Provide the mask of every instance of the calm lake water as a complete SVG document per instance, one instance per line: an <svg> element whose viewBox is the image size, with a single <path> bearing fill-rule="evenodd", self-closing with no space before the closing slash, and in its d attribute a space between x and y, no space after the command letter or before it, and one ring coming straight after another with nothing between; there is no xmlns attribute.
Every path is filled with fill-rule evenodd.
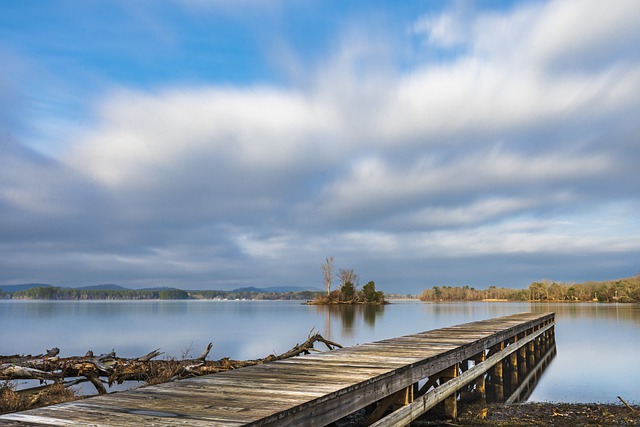
<svg viewBox="0 0 640 427"><path fill-rule="evenodd" d="M262 358L272 353L280 353L305 340L313 328L327 338L346 346L379 340L467 322L527 311L556 313L556 331L557 353L528 401L583 402L602 402L619 403L618 394L629 402L640 403L640 368L637 363L640 352L640 306L624 304L543 304L517 303L424 303L413 301L403 301L380 307L369 306L345 307L307 306L295 301L101 301L93 302L43 301L0 301L0 354L39 354L54 346L61 348L61 357L83 355L90 349L96 354L107 353L113 349L122 357L137 357L157 348L165 352L164 356L181 357L186 353L196 358L210 341L214 344L210 359L229 357L236 359Z"/></svg>

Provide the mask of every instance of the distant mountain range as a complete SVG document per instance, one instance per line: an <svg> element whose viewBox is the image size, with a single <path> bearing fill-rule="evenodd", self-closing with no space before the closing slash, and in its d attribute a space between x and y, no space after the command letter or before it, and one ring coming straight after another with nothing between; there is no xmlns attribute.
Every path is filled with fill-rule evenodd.
<svg viewBox="0 0 640 427"><path fill-rule="evenodd" d="M112 284L103 284L101 285L85 286L76 288L76 289L81 290L129 290L129 289L118 285Z"/></svg>
<svg viewBox="0 0 640 427"><path fill-rule="evenodd" d="M48 284L29 283L31 284L8 285L0 285L0 290L1 290L5 293L12 293L14 292L27 290L32 288L41 287L52 287L52 285Z"/></svg>
<svg viewBox="0 0 640 427"><path fill-rule="evenodd" d="M276 286L274 287L259 288L255 287L244 287L235 289L230 292L246 292L267 293L272 292L276 293L297 292L309 291L318 292L322 290L312 287L288 286Z"/></svg>
<svg viewBox="0 0 640 427"><path fill-rule="evenodd" d="M293 292L312 291L316 292L321 290L313 287L287 286L275 286L273 287L260 288L254 287L242 287L227 292L244 292L267 293L280 293ZM54 287L50 284L30 283L29 284L7 285L0 285L0 290L5 293L12 293L20 291L24 291L32 288L43 287ZM95 285L78 287L73 289L84 290L132 290L132 289L113 284L103 284L99 285ZM171 290L178 288L164 287L156 287L152 288L148 288L140 289L138 290L157 291ZM62 288L70 288L63 286L56 286Z"/></svg>

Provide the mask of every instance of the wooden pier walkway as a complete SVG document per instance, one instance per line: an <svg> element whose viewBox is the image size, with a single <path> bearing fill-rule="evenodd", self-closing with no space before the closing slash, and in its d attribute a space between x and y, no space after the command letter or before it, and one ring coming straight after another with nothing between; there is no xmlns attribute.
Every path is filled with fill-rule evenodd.
<svg viewBox="0 0 640 427"><path fill-rule="evenodd" d="M324 426L366 407L367 424L377 426L407 425L441 401L448 415L455 417L458 397L467 392L483 398L488 393L501 401L523 387L517 381L532 375L535 365L554 347L554 314L523 313L487 320L474 322L326 352L293 358L211 375L148 387L17 413L0 416L0 426L204 426Z"/></svg>

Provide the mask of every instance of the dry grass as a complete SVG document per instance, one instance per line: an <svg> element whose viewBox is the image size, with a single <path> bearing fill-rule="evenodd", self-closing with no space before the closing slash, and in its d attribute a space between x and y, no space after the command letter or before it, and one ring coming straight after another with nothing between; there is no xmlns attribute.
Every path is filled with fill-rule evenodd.
<svg viewBox="0 0 640 427"><path fill-rule="evenodd" d="M26 409L27 400L25 398L15 391L15 387L14 383L7 381L0 385L0 414L19 411Z"/></svg>
<svg viewBox="0 0 640 427"><path fill-rule="evenodd" d="M169 382L173 380L182 370L180 363L174 359L167 359L165 363L159 364L152 361L150 363L150 371L145 380L146 385L155 385Z"/></svg>
<svg viewBox="0 0 640 427"><path fill-rule="evenodd" d="M35 393L31 394L17 391L14 383L8 381L0 384L0 414L14 412L22 411L39 407L49 405L77 400L81 398L74 391L67 388L64 385L57 383L48 386Z"/></svg>

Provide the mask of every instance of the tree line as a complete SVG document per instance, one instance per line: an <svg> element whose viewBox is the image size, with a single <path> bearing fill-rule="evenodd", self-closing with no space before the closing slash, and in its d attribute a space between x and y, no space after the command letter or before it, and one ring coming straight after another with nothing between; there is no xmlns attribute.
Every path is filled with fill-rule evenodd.
<svg viewBox="0 0 640 427"><path fill-rule="evenodd" d="M423 301L471 301L494 300L525 301L565 301L588 302L594 301L603 302L640 303L640 274L633 277L607 281L590 281L578 284L559 283L546 280L531 283L527 289L519 289L499 288L493 285L487 289L477 289L467 286L435 286L422 292L419 298Z"/></svg>
<svg viewBox="0 0 640 427"><path fill-rule="evenodd" d="M210 299L245 300L309 300L314 298L323 292L315 291L300 291L278 292L265 292L243 291L229 291L205 290L203 291L189 291L190 297L194 299L201 299L205 300Z"/></svg>
<svg viewBox="0 0 640 427"><path fill-rule="evenodd" d="M189 299L191 295L186 291L178 289L154 290L129 290L125 289L113 290L79 289L48 286L46 287L36 287L25 290L2 294L0 289L0 297L7 299L51 300L150 300L157 299L162 300L185 299Z"/></svg>
<svg viewBox="0 0 640 427"><path fill-rule="evenodd" d="M198 299L216 299L239 300L245 299L256 300L307 300L315 298L320 292L306 291L286 292L282 293L270 292L206 290L202 291L187 291L179 289L153 290L90 290L48 286L46 287L37 287L11 293L3 293L0 288L0 298L5 299L52 300L144 300L175 300Z"/></svg>

